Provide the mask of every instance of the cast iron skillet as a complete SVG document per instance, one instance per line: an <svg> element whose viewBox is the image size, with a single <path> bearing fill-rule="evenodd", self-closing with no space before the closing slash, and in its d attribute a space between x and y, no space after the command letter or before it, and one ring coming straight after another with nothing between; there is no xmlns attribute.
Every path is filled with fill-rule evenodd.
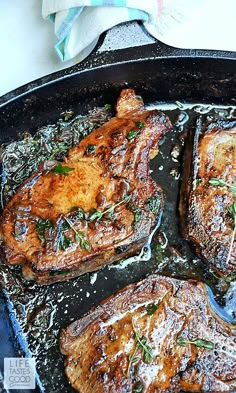
<svg viewBox="0 0 236 393"><path fill-rule="evenodd" d="M132 87L142 96L146 104L157 103L164 106L180 101L184 103L194 103L235 106L236 88L235 77L236 53L218 51L184 50L175 49L157 42L145 46L100 53L95 50L87 61L68 69L52 74L22 87L0 98L0 143L7 143L17 139L18 133L26 131L33 133L40 127L53 123L59 119L61 113L69 109L78 114L86 114L88 110L96 106L102 106L108 103L114 105L121 89L127 87ZM78 318L96 304L128 283L138 281L155 270L155 261L148 264L135 264L123 270L105 269L98 273L95 283L89 274L68 282L56 284L46 288L36 288L36 292L51 308L53 315L50 333L56 337L61 328ZM24 335L12 311L20 305L9 299L9 291L6 287L3 294L5 304L0 315L5 319L8 314L14 329L8 332L10 338L8 352L16 356L19 350L27 357L32 350L37 359L38 389L49 393L74 392L63 375L63 360L58 351L56 339L48 345L51 336L46 334L41 330L42 340L32 337L32 333ZM171 192L175 197L166 204L166 219L164 214L164 227L169 225L171 215L174 231L178 231L178 221L176 217L177 205L178 184L170 186L169 180L165 180L166 173L157 173L157 181L161 180L166 199ZM25 287L26 298L30 299L34 290L30 285ZM35 343L39 343L42 352L35 352ZM0 352L4 357L4 349L0 341ZM154 166L154 179L156 167L162 163L158 161ZM187 278L179 273L178 278ZM13 348L10 352L10 344Z"/></svg>

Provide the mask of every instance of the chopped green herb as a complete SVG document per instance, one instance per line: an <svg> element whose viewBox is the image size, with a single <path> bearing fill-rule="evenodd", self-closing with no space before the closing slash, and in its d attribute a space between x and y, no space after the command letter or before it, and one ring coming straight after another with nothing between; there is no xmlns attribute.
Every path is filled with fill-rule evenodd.
<svg viewBox="0 0 236 393"><path fill-rule="evenodd" d="M149 315L153 315L159 306L159 303L154 303L150 304L147 308L147 314Z"/></svg>
<svg viewBox="0 0 236 393"><path fill-rule="evenodd" d="M105 104L104 108L105 106L105 109L111 109L112 107L112 105L110 104Z"/></svg>
<svg viewBox="0 0 236 393"><path fill-rule="evenodd" d="M126 137L129 141L130 141L134 140L137 136L138 135L138 131L134 131L133 130L129 131Z"/></svg>
<svg viewBox="0 0 236 393"><path fill-rule="evenodd" d="M133 392L134 393L141 393L143 390L143 386L141 382L140 382L134 387Z"/></svg>
<svg viewBox="0 0 236 393"><path fill-rule="evenodd" d="M88 251L90 250L90 246L87 240L85 239L81 239L81 248L82 248Z"/></svg>
<svg viewBox="0 0 236 393"><path fill-rule="evenodd" d="M68 176L70 171L71 172L75 169L64 165L59 164L55 166L52 170L54 173L59 174L66 176Z"/></svg>
<svg viewBox="0 0 236 393"><path fill-rule="evenodd" d="M153 357L153 355L151 352L151 348L147 343L147 338L144 336L140 337L134 326L133 319L132 320L132 325L134 333L134 337L136 341L136 344L135 349L132 355L129 356L129 361L127 371L127 377L129 377L130 371L132 365L140 360L140 358L141 357L137 356L137 352L140 348L142 351L143 357L143 361L146 363L150 363Z"/></svg>
<svg viewBox="0 0 236 393"><path fill-rule="evenodd" d="M68 223L66 219L64 219L66 220L61 223L61 227L60 228L62 232L63 230L63 232L68 230L70 228L70 224Z"/></svg>
<svg viewBox="0 0 236 393"><path fill-rule="evenodd" d="M70 210L74 212L76 212L76 217L77 217L82 220L86 218L86 214L84 210L81 208L77 206L73 206Z"/></svg>
<svg viewBox="0 0 236 393"><path fill-rule="evenodd" d="M209 180L209 184L214 185L212 186L217 186L221 187L225 186L229 188L231 192L236 193L236 186L234 185L232 185L226 182L222 179L218 178L212 178Z"/></svg>
<svg viewBox="0 0 236 393"><path fill-rule="evenodd" d="M143 210L134 204L129 204L129 209L133 212L134 216L134 220L132 224L132 225L136 231L137 228L139 226L137 225L140 220L142 219L143 215Z"/></svg>
<svg viewBox="0 0 236 393"><path fill-rule="evenodd" d="M76 243L80 242L80 244L81 248L86 250L88 251L90 250L90 246L86 239L85 240L85 236L81 231L77 231L71 221L66 217L64 217L65 220L69 227L74 231L75 235L75 241Z"/></svg>
<svg viewBox="0 0 236 393"><path fill-rule="evenodd" d="M197 178L196 181L196 183L197 185L202 183L202 179L201 178Z"/></svg>
<svg viewBox="0 0 236 393"><path fill-rule="evenodd" d="M104 214L100 211L94 208L92 209L91 210L92 214L89 218L90 221L94 221L96 219L100 219L103 215Z"/></svg>
<svg viewBox="0 0 236 393"><path fill-rule="evenodd" d="M49 219L44 220L40 219L38 219L36 226L36 231L39 233L43 233L47 227L48 228L49 228L53 226L53 224L51 220Z"/></svg>
<svg viewBox="0 0 236 393"><path fill-rule="evenodd" d="M59 241L59 248L64 251L68 248L73 244L72 240L67 237L66 236L64 233L61 233Z"/></svg>
<svg viewBox="0 0 236 393"><path fill-rule="evenodd" d="M41 242L43 245L45 242L45 237L43 235L39 234L38 233L38 238Z"/></svg>
<svg viewBox="0 0 236 393"><path fill-rule="evenodd" d="M112 218L115 208L122 204L124 204L128 203L131 198L131 196L126 196L124 199L117 203L111 206L107 209L103 211L102 212L94 208L91 210L92 212L91 216L89 218L90 221L94 221L96 219L100 219L104 216L106 215L107 216L110 218Z"/></svg>
<svg viewBox="0 0 236 393"><path fill-rule="evenodd" d="M190 344L194 345L198 347L202 347L207 349L212 350L214 349L214 344L213 342L202 339L197 339L193 341L185 340L183 337L179 336L178 336L176 341L177 341L178 344L182 346L188 346L186 345Z"/></svg>
<svg viewBox="0 0 236 393"><path fill-rule="evenodd" d="M92 144L90 144L88 146L87 145L86 154L94 154L96 150L96 145Z"/></svg>
<svg viewBox="0 0 236 393"><path fill-rule="evenodd" d="M145 124L141 121L137 121L136 124L139 129L141 129L145 127Z"/></svg>
<svg viewBox="0 0 236 393"><path fill-rule="evenodd" d="M235 219L236 213L236 202L234 202L230 207L229 205L228 211L231 217Z"/></svg>
<svg viewBox="0 0 236 393"><path fill-rule="evenodd" d="M149 198L148 198L147 202L147 206L150 211L155 214L158 214L160 207L160 196L161 195L157 194L153 196Z"/></svg>
<svg viewBox="0 0 236 393"><path fill-rule="evenodd" d="M228 253L225 264L226 263L227 265L230 260L231 254L232 254L233 246L236 234L236 200L232 205L228 207L228 212L230 216L233 220L232 228L232 232L230 244ZM223 180L223 179L216 178L212 178L209 180L209 184L220 187L224 186L228 187L231 192L232 192L235 200L236 197L236 186L228 183Z"/></svg>

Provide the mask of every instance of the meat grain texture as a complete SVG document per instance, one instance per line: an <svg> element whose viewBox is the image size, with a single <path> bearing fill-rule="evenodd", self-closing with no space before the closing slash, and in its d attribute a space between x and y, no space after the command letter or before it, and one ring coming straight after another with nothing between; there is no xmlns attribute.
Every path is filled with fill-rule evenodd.
<svg viewBox="0 0 236 393"><path fill-rule="evenodd" d="M0 231L2 255L7 264L21 264L24 277L42 284L65 280L100 268L135 252L144 244L162 210L163 203L162 190L152 179L149 174L149 159L157 153L159 139L172 127L168 117L158 110L146 111L143 102L130 88L122 91L117 103L117 115L83 139L78 146L72 148L63 163L55 162L43 162L39 170L21 185L4 210L0 221Z"/></svg>
<svg viewBox="0 0 236 393"><path fill-rule="evenodd" d="M236 120L227 121L223 120L214 121L208 124L203 124L199 117L196 129L189 133L184 160L184 168L183 181L181 191L181 196L180 211L182 223L182 231L185 238L191 241L194 245L197 253L221 276L226 276L236 272L236 238L233 231L235 226L234 219L229 212L229 208L236 202L236 196L229 186L236 186ZM211 179L216 179L224 181L228 185L220 186L211 184Z"/></svg>
<svg viewBox="0 0 236 393"><path fill-rule="evenodd" d="M60 339L60 350L65 356L65 370L71 384L79 393L123 393L140 392L157 393L186 391L197 392L233 392L236 388L236 327L226 323L215 315L209 306L205 284L194 281L182 281L169 278L165 278L153 275L137 284L131 284L96 307L79 320L74 322L62 331ZM148 348L149 356L139 343L141 341Z"/></svg>

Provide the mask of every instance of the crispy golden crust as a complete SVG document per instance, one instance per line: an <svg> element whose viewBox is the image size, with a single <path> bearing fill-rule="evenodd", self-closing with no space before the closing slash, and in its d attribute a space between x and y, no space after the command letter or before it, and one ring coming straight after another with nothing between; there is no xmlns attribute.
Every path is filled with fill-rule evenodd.
<svg viewBox="0 0 236 393"><path fill-rule="evenodd" d="M117 116L84 138L79 145L71 149L62 166L70 169L67 175L55 173L54 168L58 163L46 162L42 164L40 170L24 183L6 206L1 219L0 228L1 238L3 242L2 253L9 264L20 263L24 265L23 272L26 278L35 280L41 284L64 280L97 269L120 258L120 249L124 246L127 255L142 245L149 234L162 207L162 191L150 177L148 164L150 151L157 151L159 138L171 127L169 119L159 111L145 111L142 100L138 99L132 89L123 90L117 103ZM103 212L115 205L112 220L105 215L90 222L92 208ZM134 226L134 212L131 206L135 206L142 210L142 218L139 223L139 231ZM147 203L150 197L159 198L159 211L153 213ZM73 223L73 227L66 228L63 232L70 245L61 246L62 226L69 221ZM41 234L36 230L39 220L50 220L50 224ZM70 211L76 206L82 209L88 217L81 219L75 211ZM86 245L82 245L82 239L86 240ZM127 196L131 199L125 202ZM78 237L75 242L76 232Z"/></svg>
<svg viewBox="0 0 236 393"><path fill-rule="evenodd" d="M151 276L137 284L131 284L93 309L79 320L74 322L60 333L60 350L65 356L65 371L73 387L81 393L88 393L133 392L138 385L138 380L142 387L142 392L178 392L182 390L200 392L204 391L215 392L233 391L236 387L235 375L236 371L236 327L223 322L211 310L207 300L206 288L203 284L192 281L183 281L155 276ZM145 360L142 348L138 347L134 329L140 338L146 337L151 357L150 361ZM197 339L203 339L209 344L211 348L199 347L193 344L180 345L177 341L177 336L191 342ZM155 311L150 315L146 312L153 304L158 305ZM137 359L130 364L130 356Z"/></svg>
<svg viewBox="0 0 236 393"><path fill-rule="evenodd" d="M235 200L234 195L226 186L220 187L210 184L209 180L213 178L223 179L229 184L236 184L236 121L220 121L211 123L206 126L202 126L200 119L198 127L190 136L186 149L186 153L184 161L185 166L181 194L180 213L182 217L182 227L184 236L194 243L197 251L204 259L208 263L214 268L219 275L225 276L236 271L236 255L235 238L231 248L233 221L228 210Z"/></svg>

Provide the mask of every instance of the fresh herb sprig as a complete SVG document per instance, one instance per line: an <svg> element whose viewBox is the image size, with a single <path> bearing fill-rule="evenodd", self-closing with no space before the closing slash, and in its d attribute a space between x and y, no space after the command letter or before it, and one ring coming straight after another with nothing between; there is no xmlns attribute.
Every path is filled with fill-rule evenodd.
<svg viewBox="0 0 236 393"><path fill-rule="evenodd" d="M234 241L236 236L236 201L234 201L233 204L228 207L228 212L233 221L232 226L232 231L230 243L229 250L226 260L227 265L229 261L232 253ZM211 178L208 183L214 186L221 187L226 186L233 194L235 200L236 198L236 185L227 183L227 182L220 178Z"/></svg>
<svg viewBox="0 0 236 393"><path fill-rule="evenodd" d="M135 139L138 135L138 131L137 131L132 130L128 132L127 137L126 135L127 140L131 141Z"/></svg>
<svg viewBox="0 0 236 393"><path fill-rule="evenodd" d="M52 170L54 173L66 176L68 176L70 172L74 170L75 169L64 165L59 164L55 166Z"/></svg>
<svg viewBox="0 0 236 393"><path fill-rule="evenodd" d="M90 250L90 246L88 242L85 238L85 236L81 231L77 231L71 221L66 217L64 217L65 220L68 224L70 228L74 231L75 235L75 241L76 243L80 242L81 248L86 250L88 251Z"/></svg>
<svg viewBox="0 0 236 393"><path fill-rule="evenodd" d="M215 349L214 348L214 343L210 341L202 339L197 339L192 341L184 339L183 337L179 336L178 336L176 340L178 344L185 347L186 346L189 344L195 345L196 347L205 348L211 350Z"/></svg>
<svg viewBox="0 0 236 393"><path fill-rule="evenodd" d="M146 311L148 315L153 315L158 308L160 304L161 303L153 303L149 305L148 306Z"/></svg>
<svg viewBox="0 0 236 393"><path fill-rule="evenodd" d="M112 217L112 216L114 212L115 208L122 204L125 204L129 202L131 198L131 194L130 196L126 196L124 199L117 203L111 206L107 209L103 211L100 211L96 209L93 209L93 213L92 214L89 218L89 221L93 221L96 219L98 220L102 218L105 215L109 215L107 216Z"/></svg>
<svg viewBox="0 0 236 393"><path fill-rule="evenodd" d="M222 187L225 186L229 188L229 190L235 194L236 192L236 186L234 185L232 185L223 180L224 179L218 178L212 178L210 179L209 180L209 184L213 185L214 186Z"/></svg>
<svg viewBox="0 0 236 393"><path fill-rule="evenodd" d="M141 129L145 128L145 124L141 121L139 119L136 123L136 126L140 129Z"/></svg>
<svg viewBox="0 0 236 393"><path fill-rule="evenodd" d="M41 242L43 245L45 242L45 234L44 236L45 231L47 228L51 228L53 225L51 219L45 219L47 220L39 219L38 220L35 228L38 235L38 238Z"/></svg>
<svg viewBox="0 0 236 393"><path fill-rule="evenodd" d="M153 355L151 351L151 347L147 344L148 339L144 336L141 337L138 333L134 325L134 322L132 317L132 326L134 334L134 337L136 341L136 345L133 354L129 356L129 362L127 371L127 375L128 377L130 373L130 369L133 364L140 360L140 357L136 355L138 351L141 347L143 357L143 361L146 363L150 363L154 356Z"/></svg>

